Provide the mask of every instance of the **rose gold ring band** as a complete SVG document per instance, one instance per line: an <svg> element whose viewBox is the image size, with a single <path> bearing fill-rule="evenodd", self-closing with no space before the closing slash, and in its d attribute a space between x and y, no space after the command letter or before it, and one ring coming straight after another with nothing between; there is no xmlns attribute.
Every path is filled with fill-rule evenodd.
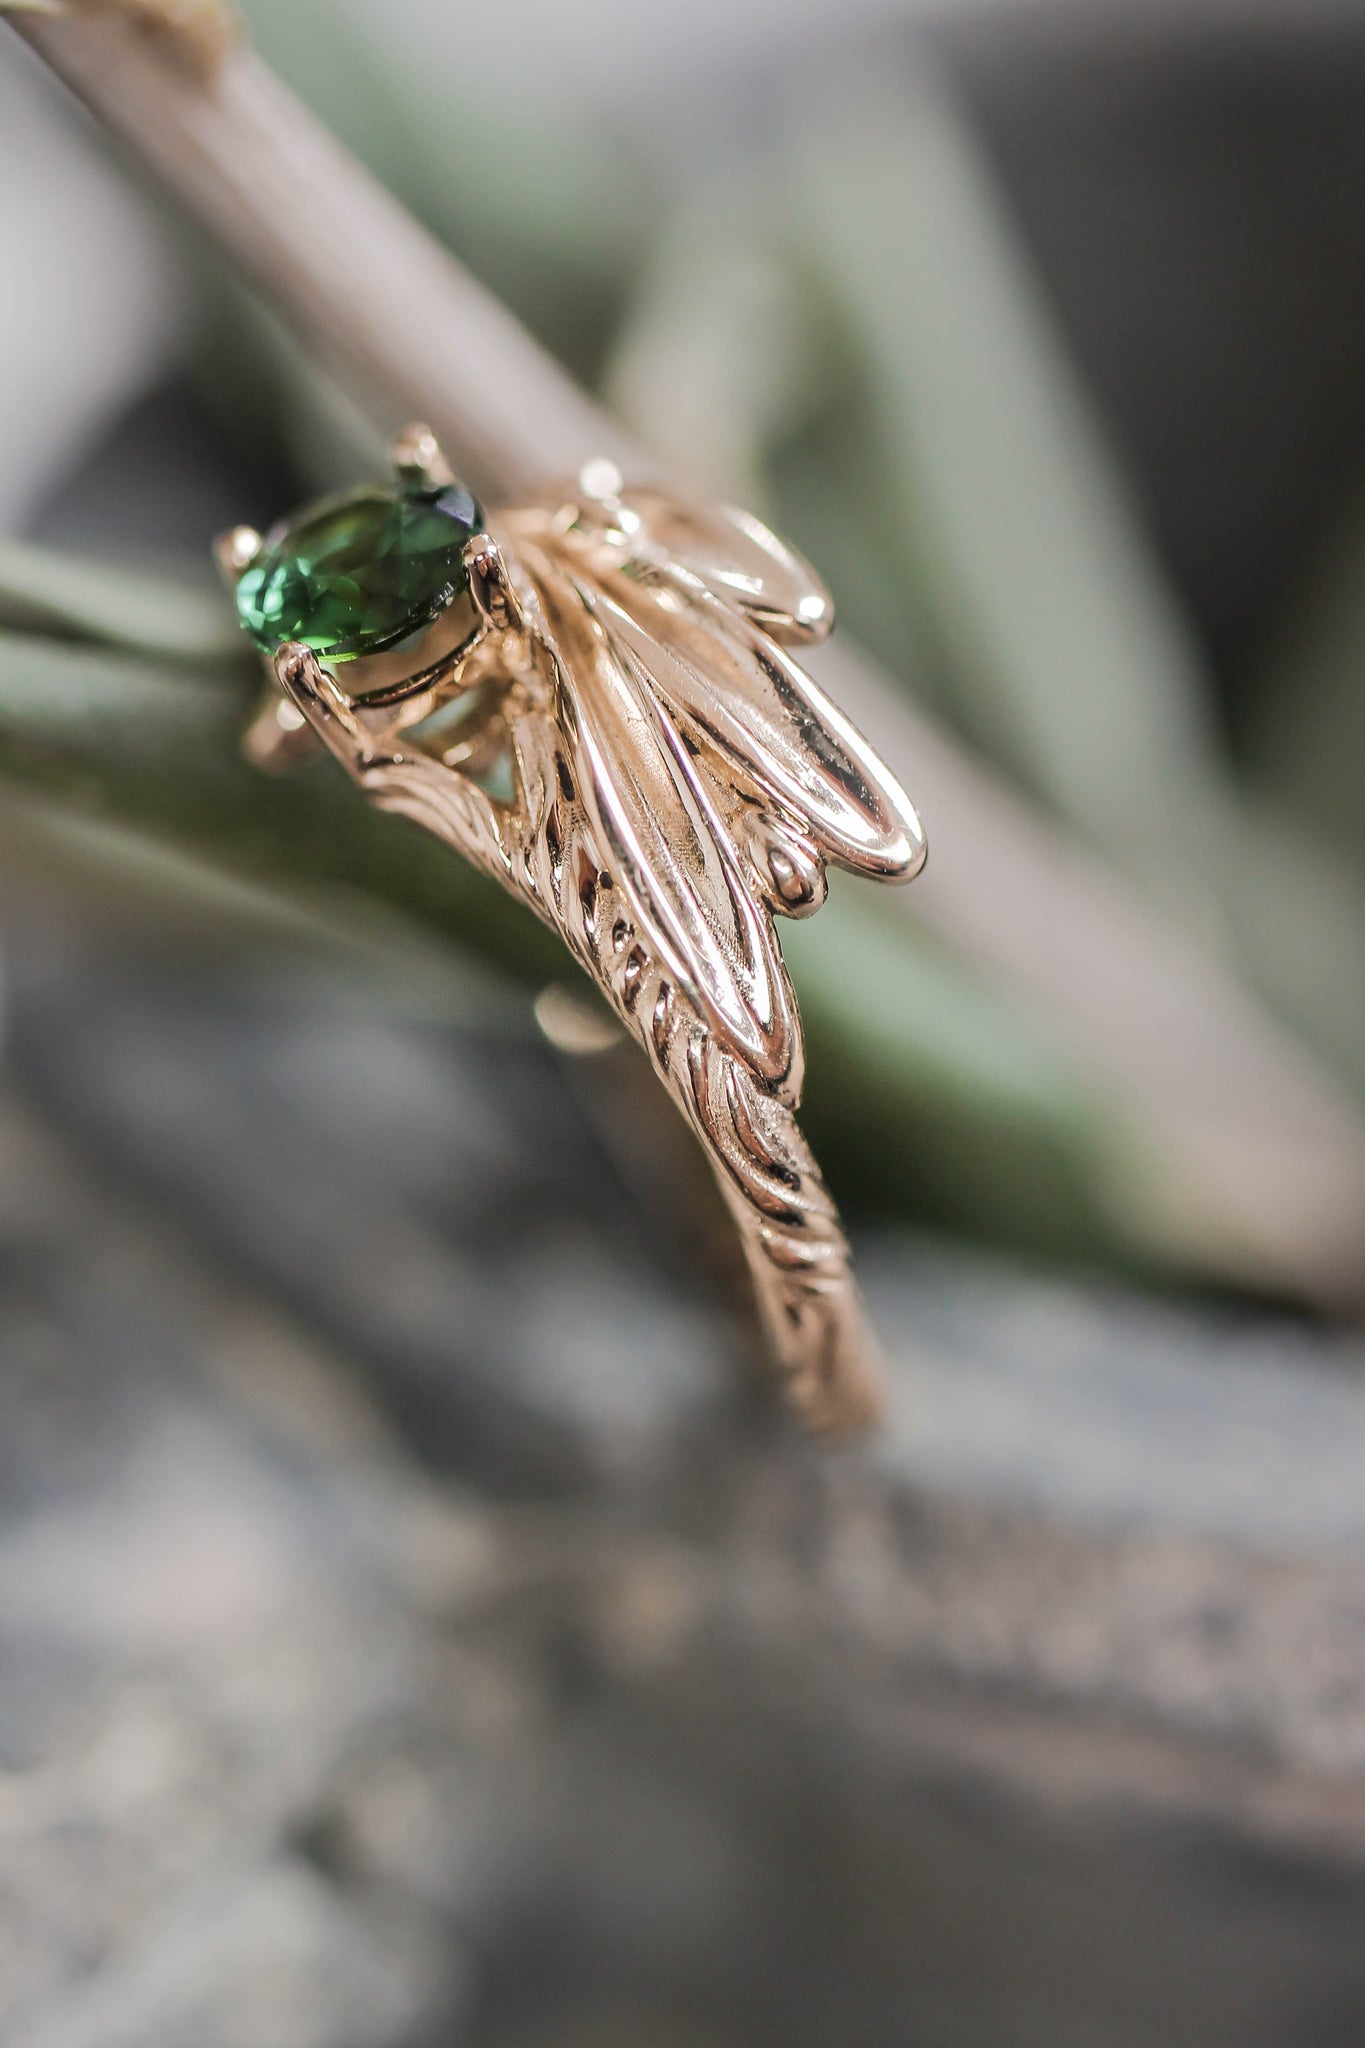
<svg viewBox="0 0 1365 2048"><path fill-rule="evenodd" d="M272 685L245 744L260 766L282 768L320 739L374 803L424 825L508 889L556 931L645 1055L701 1143L739 1235L770 1360L793 1408L811 1426L838 1431L868 1422L878 1407L878 1373L839 1217L795 1118L803 1080L800 1020L777 940L776 918L811 915L824 902L827 862L885 880L908 880L923 864L926 843L916 813L895 779L794 658L830 629L831 600L811 568L757 520L730 507L697 507L654 488L628 488L610 462L592 462L571 484L484 516L463 549L463 587L422 632L394 648L337 661L302 637L281 638L268 655ZM412 426L393 447L403 487L436 490L454 481L431 435ZM237 527L219 543L219 563L236 586L277 538Z"/></svg>

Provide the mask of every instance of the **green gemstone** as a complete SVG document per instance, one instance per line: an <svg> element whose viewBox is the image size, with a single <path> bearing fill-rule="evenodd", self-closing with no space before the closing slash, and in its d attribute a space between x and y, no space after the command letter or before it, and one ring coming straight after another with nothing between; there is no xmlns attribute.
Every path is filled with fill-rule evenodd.
<svg viewBox="0 0 1365 2048"><path fill-rule="evenodd" d="M324 499L270 533L261 552L236 584L239 621L267 654L282 642L299 641L333 664L392 649L422 630L469 586L461 551L483 520L473 496L459 483L441 488L372 484Z"/></svg>

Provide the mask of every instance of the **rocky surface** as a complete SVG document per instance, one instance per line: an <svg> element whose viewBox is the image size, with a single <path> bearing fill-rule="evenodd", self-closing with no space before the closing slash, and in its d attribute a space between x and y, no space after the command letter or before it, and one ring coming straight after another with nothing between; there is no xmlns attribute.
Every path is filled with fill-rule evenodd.
<svg viewBox="0 0 1365 2048"><path fill-rule="evenodd" d="M444 996L351 968L67 955L18 943L0 1151L0 2041L41 2048L379 2048L453 2042L485 2048L901 2048L902 2043L1356 2048L1365 2016L1365 1375L1351 1345L1299 1325L1035 1275L939 1244L882 1236L863 1247L869 1294L892 1356L893 1412L884 1436L860 1450L813 1450L743 1388L735 1334L686 1249L670 1240L589 1087L496 999L450 1019Z"/></svg>

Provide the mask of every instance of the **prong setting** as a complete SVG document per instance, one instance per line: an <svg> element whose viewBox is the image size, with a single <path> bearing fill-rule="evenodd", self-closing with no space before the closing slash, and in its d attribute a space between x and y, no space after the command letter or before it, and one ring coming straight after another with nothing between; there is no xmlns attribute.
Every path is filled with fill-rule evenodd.
<svg viewBox="0 0 1365 2048"><path fill-rule="evenodd" d="M284 692L291 698L317 693L322 680L323 672L315 654L303 642L285 642L276 650L272 664L276 678Z"/></svg>
<svg viewBox="0 0 1365 2048"><path fill-rule="evenodd" d="M259 531L250 525L241 524L233 527L218 536L213 545L214 556L219 572L228 588L232 589L263 549L263 538Z"/></svg>
<svg viewBox="0 0 1365 2048"><path fill-rule="evenodd" d="M520 600L509 576L503 554L496 540L486 532L474 534L463 549L463 560L468 574L470 591L480 615L488 626L496 630L521 630L525 622Z"/></svg>
<svg viewBox="0 0 1365 2048"><path fill-rule="evenodd" d="M405 426L390 446L390 458L400 481L443 488L455 482L454 473L431 428L421 421L414 421Z"/></svg>
<svg viewBox="0 0 1365 2048"><path fill-rule="evenodd" d="M286 703L291 703L309 723L318 726L337 720L349 731L354 731L356 723L350 702L333 677L322 665L314 651L303 642L285 642L276 650L271 666Z"/></svg>
<svg viewBox="0 0 1365 2048"><path fill-rule="evenodd" d="M612 504L619 499L624 487L621 470L609 457L599 456L588 459L581 468L578 481L582 494L591 501L601 504Z"/></svg>

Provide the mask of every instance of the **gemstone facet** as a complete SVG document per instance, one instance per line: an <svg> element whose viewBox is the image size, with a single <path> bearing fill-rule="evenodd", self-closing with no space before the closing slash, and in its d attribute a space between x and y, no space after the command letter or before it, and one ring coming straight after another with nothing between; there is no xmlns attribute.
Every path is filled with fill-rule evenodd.
<svg viewBox="0 0 1365 2048"><path fill-rule="evenodd" d="M340 662L393 649L422 630L469 587L461 551L483 522L479 506L464 486L397 485L370 484L319 501L273 531L236 584L236 601L241 624L267 655L283 642L302 641L325 662Z"/></svg>

